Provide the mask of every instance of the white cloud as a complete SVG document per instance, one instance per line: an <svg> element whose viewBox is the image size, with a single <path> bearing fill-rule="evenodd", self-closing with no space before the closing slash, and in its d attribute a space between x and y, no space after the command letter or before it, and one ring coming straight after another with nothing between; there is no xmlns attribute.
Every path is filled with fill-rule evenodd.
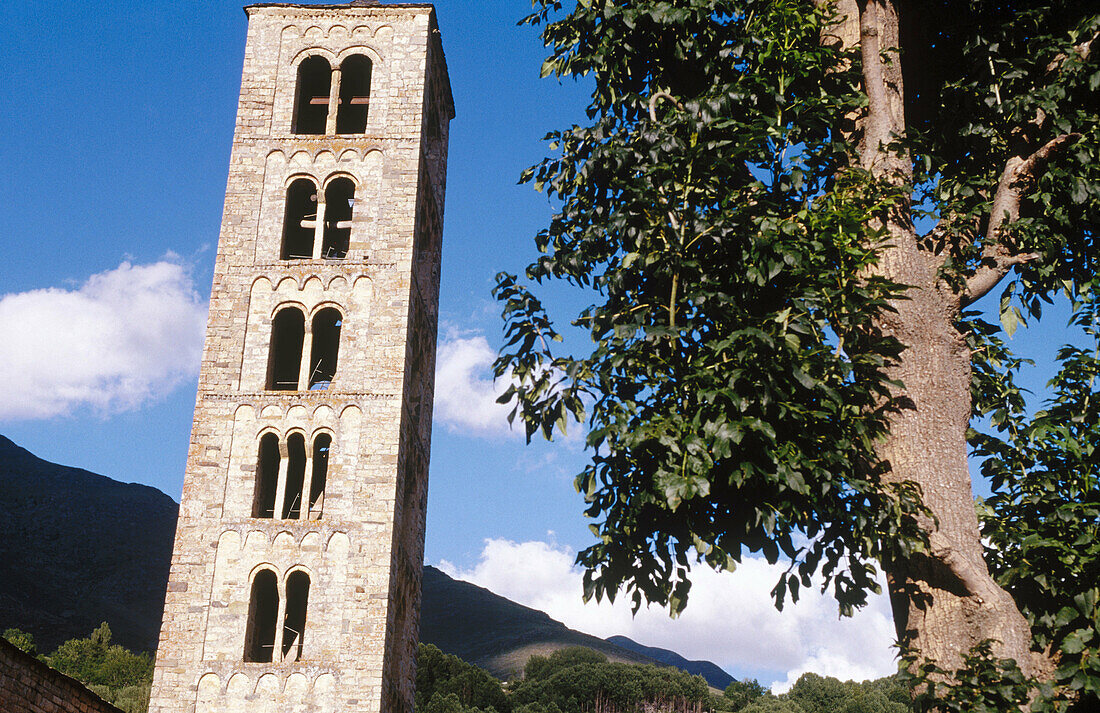
<svg viewBox="0 0 1100 713"><path fill-rule="evenodd" d="M508 379L504 378L494 382L491 366L497 355L484 336L462 336L451 334L439 343L435 389L435 419L449 427L485 436L506 435L510 431L507 418L512 406L495 403L507 387ZM523 433L519 423L513 433Z"/></svg>
<svg viewBox="0 0 1100 713"><path fill-rule="evenodd" d="M194 289L188 270L170 255L164 260L144 266L123 262L118 268L93 275L77 289L50 288L0 295L0 420L47 418L66 414L85 406L104 413L130 410L172 389L179 382L198 373L207 305Z"/></svg>
<svg viewBox="0 0 1100 713"><path fill-rule="evenodd" d="M840 620L834 600L815 591L802 591L799 603L786 605L783 612L776 612L769 594L781 571L761 558L747 557L734 573L717 573L702 565L693 570L691 595L685 612L675 620L659 607L643 608L632 618L629 601L621 596L614 604L581 602L582 572L573 565L573 551L547 542L513 542L495 538L487 541L478 563L470 569L459 569L445 562L440 565L449 575L480 585L517 602L541 610L570 627L601 637L622 634L644 645L668 648L690 659L708 659L729 670L786 671L786 680L773 682L773 691L784 692L804 671L856 680L889 675L897 670L892 649L894 631L886 596L874 597L870 605L851 618Z"/></svg>
<svg viewBox="0 0 1100 713"><path fill-rule="evenodd" d="M453 329L438 343L435 389L434 418L451 431L488 438L508 437L523 438L525 427L519 414L511 425L507 419L515 403L500 404L497 400L511 384L517 383L510 370L501 377L494 380L492 365L498 355L483 335L459 332ZM553 440L576 452L584 447L584 429L570 420L567 435L555 428Z"/></svg>

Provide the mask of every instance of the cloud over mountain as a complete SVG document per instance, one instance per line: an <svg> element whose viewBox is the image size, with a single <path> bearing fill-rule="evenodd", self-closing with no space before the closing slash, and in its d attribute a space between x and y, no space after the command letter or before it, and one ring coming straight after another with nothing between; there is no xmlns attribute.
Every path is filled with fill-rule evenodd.
<svg viewBox="0 0 1100 713"><path fill-rule="evenodd" d="M581 570L573 565L573 550L539 541L518 543L502 539L487 540L477 565L463 570L443 562L441 568L452 576L482 586L512 600L543 611L572 628L600 637L624 635L642 644L673 649L687 658L709 659L736 675L768 676L776 692L786 691L805 670L846 679L877 678L897 671L891 646L895 632L885 596L873 597L869 606L851 618L840 619L833 599L814 590L803 590L799 603L786 605L783 612L776 612L769 594L782 570L760 558L747 556L735 572L717 573L704 566L694 569L689 603L684 613L674 620L660 607L643 608L633 617L629 598L619 597L615 603L582 603Z"/></svg>

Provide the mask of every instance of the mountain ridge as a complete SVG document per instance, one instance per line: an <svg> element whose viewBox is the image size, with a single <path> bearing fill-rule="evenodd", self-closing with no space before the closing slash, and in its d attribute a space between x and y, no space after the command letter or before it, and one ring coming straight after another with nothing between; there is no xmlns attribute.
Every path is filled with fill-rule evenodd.
<svg viewBox="0 0 1100 713"><path fill-rule="evenodd" d="M669 666L675 667L693 674L702 676L713 686L724 690L735 679L711 661L705 660L690 660L671 650L643 645L623 635L613 635L604 640L619 646L640 653ZM716 685L716 682L725 681L725 685Z"/></svg>
<svg viewBox="0 0 1100 713"><path fill-rule="evenodd" d="M437 568L428 565L424 567L421 624L422 640L478 666L505 680L519 675L530 655L544 655L568 646L583 646L602 652L612 661L672 666L704 677L712 687L724 689L734 678L710 661L697 662L689 660L672 651L655 647L644 647L625 637L601 638L571 629L543 612L512 601L475 584L451 578ZM456 626L454 622L460 617L464 626Z"/></svg>
<svg viewBox="0 0 1100 713"><path fill-rule="evenodd" d="M49 463L0 435L0 563L5 571L0 579L0 623L29 631L48 649L73 636L85 636L101 621L110 620L115 640L131 649L155 650L171 555L178 504L156 488L138 484L127 484L81 469Z"/></svg>

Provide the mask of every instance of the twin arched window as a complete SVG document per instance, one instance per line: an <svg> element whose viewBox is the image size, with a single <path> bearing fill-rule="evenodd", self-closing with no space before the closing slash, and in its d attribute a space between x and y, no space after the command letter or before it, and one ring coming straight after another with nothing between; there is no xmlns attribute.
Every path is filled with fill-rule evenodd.
<svg viewBox="0 0 1100 713"><path fill-rule="evenodd" d="M269 432L261 436L256 467L252 518L277 518L287 520L318 520L322 516L332 438L328 433L321 432L315 435L311 447L307 448L305 435L295 431L287 437L284 448L277 434Z"/></svg>
<svg viewBox="0 0 1100 713"><path fill-rule="evenodd" d="M337 370L340 335L343 319L340 311L332 307L323 308L315 314L307 331L305 314L298 307L287 307L278 311L273 317L268 369L267 389L285 391L308 390L327 390L335 376Z"/></svg>
<svg viewBox="0 0 1100 713"><path fill-rule="evenodd" d="M264 568L255 573L251 588L245 640L244 660L248 662L301 661L310 585L309 574L300 570L292 571L286 578L284 587L285 597L281 597L278 576L274 571Z"/></svg>
<svg viewBox="0 0 1100 713"><path fill-rule="evenodd" d="M322 193L312 178L302 177L294 179L287 188L284 216L284 229L280 256L282 260L297 259L344 259L348 253L352 223L352 216L355 199L355 183L347 176L339 176L328 181Z"/></svg>
<svg viewBox="0 0 1100 713"><path fill-rule="evenodd" d="M372 61L366 55L350 55L336 68L332 68L326 58L317 55L305 58L298 66L293 133L318 135L329 134L365 134L369 106L372 68ZM335 100L337 107L335 112L331 111L331 105Z"/></svg>

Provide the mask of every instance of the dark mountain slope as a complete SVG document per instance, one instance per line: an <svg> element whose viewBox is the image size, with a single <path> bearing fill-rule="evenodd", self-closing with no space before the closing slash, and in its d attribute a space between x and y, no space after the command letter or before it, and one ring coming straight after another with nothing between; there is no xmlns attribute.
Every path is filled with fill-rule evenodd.
<svg viewBox="0 0 1100 713"><path fill-rule="evenodd" d="M570 629L542 612L517 604L488 590L466 582L453 579L434 567L428 566L424 568L421 625L421 639L482 668L503 679L519 676L528 657L535 654L545 655L567 646L584 646L603 652L610 660L634 663L658 663L650 657L590 635Z"/></svg>
<svg viewBox="0 0 1100 713"><path fill-rule="evenodd" d="M701 661L689 660L673 651L656 647L651 647L642 645L625 636L617 635L606 638L606 641L616 645L642 654L663 664L681 669L690 673L702 676L712 686L723 690L735 679L711 661Z"/></svg>
<svg viewBox="0 0 1100 713"><path fill-rule="evenodd" d="M72 637L88 635L101 621L109 621L116 642L133 649L155 651L178 507L170 497L152 487L122 483L79 469L58 465L42 460L0 435L0 623L30 631L44 651Z"/></svg>

